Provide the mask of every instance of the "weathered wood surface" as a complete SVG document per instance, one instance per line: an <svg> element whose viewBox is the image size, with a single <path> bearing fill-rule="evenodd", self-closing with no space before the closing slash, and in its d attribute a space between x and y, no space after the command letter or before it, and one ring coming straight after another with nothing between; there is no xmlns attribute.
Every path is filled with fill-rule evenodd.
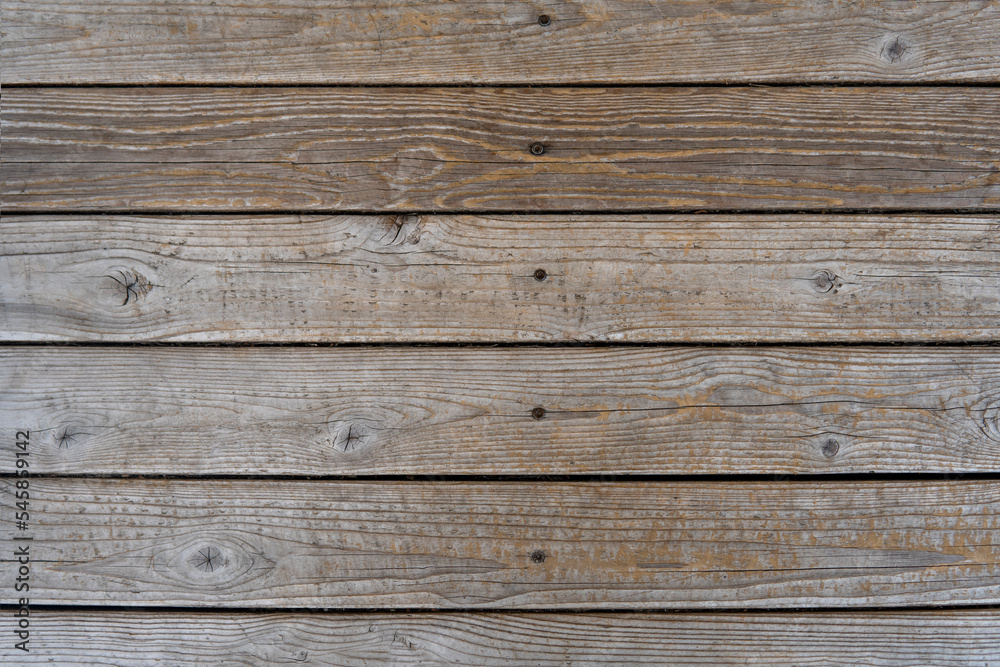
<svg viewBox="0 0 1000 667"><path fill-rule="evenodd" d="M375 4L343 0L288 0L132 2L49 0L3 0L4 83L230 83L570 83L808 81L997 82L1000 77L1000 54L995 37L1000 31L1000 9L997 2L853 2L807 0L760 2L590 0L553 3L484 1L468 2L381 0Z"/></svg>
<svg viewBox="0 0 1000 667"><path fill-rule="evenodd" d="M7 212L35 210L206 211L234 210L413 211L753 209L992 209L1000 205L1000 90L991 88L651 88L575 89L429 88L337 89L252 88L20 89L4 91L2 200Z"/></svg>
<svg viewBox="0 0 1000 667"><path fill-rule="evenodd" d="M797 342L967 341L1000 339L1000 217L825 216L699 216L483 216L457 215L180 217L93 216L5 216L0 223L0 339L38 341L395 342L600 341Z"/></svg>
<svg viewBox="0 0 1000 667"><path fill-rule="evenodd" d="M0 431L30 430L32 473L395 475L488 474L742 473L989 472L1000 469L1000 348L749 348L583 349L395 348L28 348L0 348ZM15 440L0 440L0 472L14 472ZM539 406L546 412L539 420L531 412Z"/></svg>
<svg viewBox="0 0 1000 667"><path fill-rule="evenodd" d="M115 604L277 608L324 607L556 609L772 608L934 605L1000 603L1000 487L993 481L654 483L441 482L245 480L88 479L35 477L31 481L32 599L35 604ZM6 506L13 507L14 478L1 480ZM14 533L13 512L3 512L0 521L5 534ZM0 574L4 589L13 590L13 568Z"/></svg>
<svg viewBox="0 0 1000 667"><path fill-rule="evenodd" d="M665 664L760 665L799 667L806 665L893 667L905 665L991 667L1000 653L1000 615L996 610L862 613L730 614L468 613L325 614L104 611L33 611L31 653L18 655L5 645L0 654L18 658L19 664L65 664L81 667L123 663L135 666L195 664L260 666L278 664L332 665L465 665L496 666Z"/></svg>

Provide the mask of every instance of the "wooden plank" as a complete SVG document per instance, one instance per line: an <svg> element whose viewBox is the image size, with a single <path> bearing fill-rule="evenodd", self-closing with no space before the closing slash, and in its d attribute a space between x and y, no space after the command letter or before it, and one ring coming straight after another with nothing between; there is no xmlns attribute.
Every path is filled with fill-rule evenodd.
<svg viewBox="0 0 1000 667"><path fill-rule="evenodd" d="M0 655L18 658L20 664L72 664L80 667L125 662L136 667L169 664L217 664L264 665L283 663L322 665L448 665L471 664L486 666L687 664L796 666L812 664L885 667L911 665L984 667L1000 656L1000 616L996 610L859 613L736 614L482 613L348 613L336 614L73 611L32 611L30 653L18 654L5 644Z"/></svg>
<svg viewBox="0 0 1000 667"><path fill-rule="evenodd" d="M81 3L64 0L4 0L3 62L5 83L489 83L618 83L790 81L972 81L995 82L1000 78L1000 57L995 36L1000 32L1000 6L994 1L920 3L891 1L849 3L833 0L799 0L788 2L750 2L591 0L549 3L487 1L399 0L359 3L346 0L221 0L211 3L180 0L157 4L103 0Z"/></svg>
<svg viewBox="0 0 1000 667"><path fill-rule="evenodd" d="M323 607L549 609L771 608L987 604L1000 603L1000 487L993 481L650 483L445 482L129 479L30 478L31 591L34 604L66 604L284 608ZM7 508L13 506L15 478L1 480ZM0 515L4 535L16 534L13 511ZM0 576L4 589L12 591L16 572L8 567Z"/></svg>
<svg viewBox="0 0 1000 667"><path fill-rule="evenodd" d="M579 341L791 342L982 341L1000 340L1000 221L996 217L835 215L733 216L703 215L478 216L460 215L174 217L100 216L5 216L0 223L0 341L412 342Z"/></svg>
<svg viewBox="0 0 1000 667"><path fill-rule="evenodd" d="M1000 88L808 88L662 88L564 89L440 88L298 89L264 88L17 89L4 92L2 200L7 212L73 209L136 211L314 210L329 211L460 211L736 209L991 209L1000 203Z"/></svg>
<svg viewBox="0 0 1000 667"><path fill-rule="evenodd" d="M68 474L265 474L332 475L548 474L927 473L993 472L1000 469L1000 348L734 348L601 349L377 348L0 348L0 432L31 432L31 472ZM0 472L15 472L15 439L0 440ZM532 418L535 407L545 408L541 419Z"/></svg>

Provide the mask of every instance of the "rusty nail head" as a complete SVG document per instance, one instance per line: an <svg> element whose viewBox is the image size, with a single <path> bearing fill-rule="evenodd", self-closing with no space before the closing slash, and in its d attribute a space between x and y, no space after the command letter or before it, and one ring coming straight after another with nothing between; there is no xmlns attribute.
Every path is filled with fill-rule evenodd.
<svg viewBox="0 0 1000 667"><path fill-rule="evenodd" d="M535 270L534 274L534 278L539 281L544 281L547 276L547 272L543 269L540 268Z"/></svg>
<svg viewBox="0 0 1000 667"><path fill-rule="evenodd" d="M546 410L542 407L535 407L531 412L532 417L537 420L541 419L546 415Z"/></svg>
<svg viewBox="0 0 1000 667"><path fill-rule="evenodd" d="M545 148L543 144L537 142L530 145L530 152L535 155L540 155L544 153Z"/></svg>

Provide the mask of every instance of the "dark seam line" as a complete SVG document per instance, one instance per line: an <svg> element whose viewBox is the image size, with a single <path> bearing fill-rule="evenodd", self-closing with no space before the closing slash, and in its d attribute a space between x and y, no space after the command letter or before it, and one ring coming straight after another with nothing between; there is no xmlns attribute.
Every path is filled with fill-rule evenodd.
<svg viewBox="0 0 1000 667"><path fill-rule="evenodd" d="M599 209L444 209L440 210L408 209L279 208L261 209L257 208L237 209L164 209L160 208L106 209L57 208L20 210L7 203L4 217L26 216L167 216L172 217L245 216L249 215L272 216L294 215L299 216L397 216L401 215L446 216L567 216L612 218L621 215L671 215L790 216L805 215L850 216L866 215L883 216L899 215L912 216L955 215L971 217L981 217L1000 214L1000 207L874 208L789 208L765 209L686 207Z"/></svg>
<svg viewBox="0 0 1000 667"><path fill-rule="evenodd" d="M892 348L922 348L927 347L973 349L980 348L991 349L1000 345L1000 339L952 340L915 340L878 342L864 341L796 342L763 340L752 342L701 341L694 339L686 341L491 341L406 341L392 342L324 341L318 342L290 341L286 342L264 341L125 341L118 342L96 341L44 341L18 340L0 341L0 348L100 348L109 349L132 348L197 348L216 349L239 348L365 348L378 349L443 348L472 349L480 348L547 349L572 349L643 348L686 349L709 348L766 350L770 348L793 349L869 349L876 351Z"/></svg>
<svg viewBox="0 0 1000 667"><path fill-rule="evenodd" d="M663 607L645 608L627 607L563 609L533 608L512 609L500 607L455 607L443 609L398 607L394 608L364 607L353 608L335 607L242 607L238 606L210 607L167 605L161 606L112 604L107 605L34 603L30 604L31 612L59 612L162 613L166 614L187 613L213 615L229 614L234 612L261 615L300 614L341 616L383 614L391 615L412 614L431 616L476 614L527 615L537 614L569 616L587 614L634 615L660 614L703 615L729 615L778 616L804 613L858 615L869 613L903 614L924 612L963 611L1000 612L1000 607L996 603L922 604L903 606L820 606L813 607L793 606L782 608L754 608L734 602L731 607L720 608ZM0 610L16 610L20 606L12 603L1 603Z"/></svg>
<svg viewBox="0 0 1000 667"><path fill-rule="evenodd" d="M847 482L936 482L960 480L964 482L991 481L1000 480L1000 471L960 472L947 471L910 473L815 473L799 474L780 472L773 473L678 474L642 473L534 474L397 474L280 474L130 473L32 473L31 479L65 479L114 480L125 482L148 480L193 482L200 481L338 481L356 483L379 482L409 482L496 483L519 484L525 482L560 484L677 483L681 484L724 483L739 482L772 485L789 482L803 483L820 482L832 484ZM18 475L13 472L2 472L0 479L18 479Z"/></svg>
<svg viewBox="0 0 1000 667"><path fill-rule="evenodd" d="M501 81L488 83L454 82L429 82L395 83L374 81L338 82L215 82L208 81L146 82L66 82L38 83L16 82L2 84L7 89L78 89L206 88L235 89L304 89L317 88L346 89L373 88L401 89L412 88L431 89L435 88L448 89L624 89L651 88L723 88L730 89L753 88L883 88L896 89L919 88L1000 88L1000 81L894 81L850 80L826 81L804 80L772 81L764 79L736 82L712 81L676 81L623 83L619 81L555 82L526 83L522 80Z"/></svg>

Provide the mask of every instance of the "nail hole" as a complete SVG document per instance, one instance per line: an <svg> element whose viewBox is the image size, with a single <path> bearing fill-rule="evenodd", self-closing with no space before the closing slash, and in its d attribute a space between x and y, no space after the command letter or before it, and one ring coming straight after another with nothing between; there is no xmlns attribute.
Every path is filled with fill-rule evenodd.
<svg viewBox="0 0 1000 667"><path fill-rule="evenodd" d="M541 419L546 415L546 410L542 407L535 407L531 412L532 417L537 420Z"/></svg>
<svg viewBox="0 0 1000 667"><path fill-rule="evenodd" d="M537 551L532 552L530 556L532 562L537 563L543 563L546 558L545 552L540 550L535 550Z"/></svg>
<svg viewBox="0 0 1000 667"><path fill-rule="evenodd" d="M544 145L540 143L536 142L530 146L530 152L535 155L540 155L544 153L545 149Z"/></svg>
<svg viewBox="0 0 1000 667"><path fill-rule="evenodd" d="M543 269L539 268L534 271L534 278L539 281L544 281L547 276L547 272Z"/></svg>
<svg viewBox="0 0 1000 667"><path fill-rule="evenodd" d="M546 14L542 14L538 16L538 24L544 27L550 25L551 21L551 17Z"/></svg>

